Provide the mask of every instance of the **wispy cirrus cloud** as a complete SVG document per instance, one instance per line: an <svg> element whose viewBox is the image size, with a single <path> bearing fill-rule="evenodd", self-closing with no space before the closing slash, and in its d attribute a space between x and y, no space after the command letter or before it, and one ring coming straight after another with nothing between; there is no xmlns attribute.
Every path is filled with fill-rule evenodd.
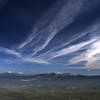
<svg viewBox="0 0 100 100"><path fill-rule="evenodd" d="M67 55L71 53L76 52L80 50L84 47L94 42L96 40L94 39L89 41L84 42L74 45L70 46L66 48L64 48L58 51L54 52L50 54L51 58L49 59L54 59L54 58L62 56Z"/></svg>
<svg viewBox="0 0 100 100"><path fill-rule="evenodd" d="M100 68L100 62L99 64L100 60L100 45L99 47L100 43L99 38L97 38L97 40L90 45L87 50L77 56L73 57L70 61L69 59L69 64L76 64L80 62L86 61L86 66L84 67L89 68Z"/></svg>
<svg viewBox="0 0 100 100"><path fill-rule="evenodd" d="M20 53L15 50L10 49L2 47L0 47L0 52L5 52L3 53L14 55L18 57L21 57Z"/></svg>
<svg viewBox="0 0 100 100"><path fill-rule="evenodd" d="M86 32L85 33L77 34L73 35L70 39L67 40L67 42L65 42L61 45L54 47L50 50L49 50L44 53L39 55L39 57L42 57L47 55L53 52L66 46L66 47L72 43L73 42L83 37L88 34L90 33Z"/></svg>
<svg viewBox="0 0 100 100"><path fill-rule="evenodd" d="M71 23L72 23L75 18L79 12L84 2L83 2L80 0L78 0L76 3L74 0L68 1L63 0L62 2L60 1L59 1L55 4L52 6L52 8L47 11L48 12L44 14L38 22L34 25L33 32L23 43L19 45L18 49L22 49L20 50L23 51L23 52L27 50L28 47L29 50L30 46L32 50L31 55L32 56L33 56L39 52L46 48L51 41L57 34ZM74 4L72 7L71 4L74 3ZM62 5L60 4L61 2L62 4ZM78 4L79 6L76 5ZM69 11L70 9L70 13ZM25 46L26 48L24 48Z"/></svg>
<svg viewBox="0 0 100 100"><path fill-rule="evenodd" d="M9 63L13 63L22 62L26 62L35 63L44 64L48 64L50 63L42 59L37 59L26 56L22 55L18 52L14 50L1 47L0 48L0 52L2 52L8 54L12 56L15 56L17 58L9 59L10 58L6 59L4 58L2 61Z"/></svg>
<svg viewBox="0 0 100 100"><path fill-rule="evenodd" d="M26 40L24 36L24 38L25 40L13 49L8 48L0 47L0 52L4 53L8 55L11 55L12 59L5 59L6 62L16 63L19 62L23 63L27 62L29 63L48 64L52 64L52 62L52 60L56 60L56 63L53 63L54 64L58 64L59 66L60 61L57 59L61 57L68 63L62 63L62 65L66 64L67 65L72 65L77 64L81 62L86 61L86 62L85 66L89 68L89 67L93 67L95 64L99 69L99 65L100 55L99 57L100 50L99 45L100 43L99 38L96 37L95 39L94 34L99 34L99 27L97 30L97 26L100 26L97 22L98 21L94 22L94 18L89 24L87 21L87 16L86 16L85 21L81 21L84 19L83 15L85 15L85 11L86 11L86 15L89 10L89 7L85 7L87 6L83 3L86 3L86 0L77 0L77 2L74 0L64 0L60 1L57 1L51 8L46 11L38 21L34 24L32 29L28 36L27 35ZM77 55L75 55L69 59L70 58L67 57L72 56L73 53L76 53L77 51ZM66 57L63 58L63 55L64 56ZM96 26L95 28L93 27ZM52 44L54 43L55 45ZM12 57L14 56L15 58Z"/></svg>
<svg viewBox="0 0 100 100"><path fill-rule="evenodd" d="M19 45L18 48L18 49L22 49L23 48L31 42L32 42L32 39L33 41L36 36L36 33L35 35L31 35L26 39L28 40L26 40Z"/></svg>

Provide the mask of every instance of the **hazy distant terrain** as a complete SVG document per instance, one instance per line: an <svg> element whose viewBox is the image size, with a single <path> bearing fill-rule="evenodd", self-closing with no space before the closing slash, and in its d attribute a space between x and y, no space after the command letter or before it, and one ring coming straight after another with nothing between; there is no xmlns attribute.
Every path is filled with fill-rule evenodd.
<svg viewBox="0 0 100 100"><path fill-rule="evenodd" d="M63 74L59 75L61 74L49 73L51 74L43 74L32 76L19 76L15 74L15 77L13 73L12 77L11 75L1 76L0 79L0 100L100 100L100 77L98 76L85 76L77 75Z"/></svg>

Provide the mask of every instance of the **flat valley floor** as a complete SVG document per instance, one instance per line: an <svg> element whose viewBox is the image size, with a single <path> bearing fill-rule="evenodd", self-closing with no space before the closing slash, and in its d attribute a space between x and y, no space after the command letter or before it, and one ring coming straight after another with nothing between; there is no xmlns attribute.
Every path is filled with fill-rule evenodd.
<svg viewBox="0 0 100 100"><path fill-rule="evenodd" d="M0 100L100 100L100 77L78 77L62 79L38 79L36 80L30 77L10 77L5 78L0 78Z"/></svg>

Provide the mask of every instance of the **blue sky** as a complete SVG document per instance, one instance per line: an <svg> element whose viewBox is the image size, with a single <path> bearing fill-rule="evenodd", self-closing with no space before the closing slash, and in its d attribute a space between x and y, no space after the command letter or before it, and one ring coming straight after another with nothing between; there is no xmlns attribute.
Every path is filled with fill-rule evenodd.
<svg viewBox="0 0 100 100"><path fill-rule="evenodd" d="M100 22L99 24L100 18L100 14L97 12L100 12L100 1L98 0L76 0L78 1L72 0L33 0L28 1L26 0L0 0L0 55L0 72L22 72L28 74L32 74L48 72L69 72L77 74L87 74L96 75L100 74Z"/></svg>

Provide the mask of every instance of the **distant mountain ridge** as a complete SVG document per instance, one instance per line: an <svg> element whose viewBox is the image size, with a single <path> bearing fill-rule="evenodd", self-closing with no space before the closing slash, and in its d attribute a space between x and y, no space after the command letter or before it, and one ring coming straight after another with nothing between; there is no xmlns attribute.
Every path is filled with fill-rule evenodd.
<svg viewBox="0 0 100 100"><path fill-rule="evenodd" d="M69 73L57 73L54 72L50 73L40 74L34 75L34 78L39 79L50 79L59 78L63 78L76 77L85 77L85 75L76 75Z"/></svg>
<svg viewBox="0 0 100 100"><path fill-rule="evenodd" d="M10 73L6 72L8 73L0 73L0 77L22 77L22 79L24 75L24 78L37 79L63 79L70 78L83 77L100 77L100 76L90 76L77 74L77 75L69 73L59 73L53 72L49 73L45 73L32 75L28 75L16 73Z"/></svg>
<svg viewBox="0 0 100 100"><path fill-rule="evenodd" d="M0 73L0 77L10 77L19 76L23 76L23 74L14 73L10 73L6 72L7 73Z"/></svg>

